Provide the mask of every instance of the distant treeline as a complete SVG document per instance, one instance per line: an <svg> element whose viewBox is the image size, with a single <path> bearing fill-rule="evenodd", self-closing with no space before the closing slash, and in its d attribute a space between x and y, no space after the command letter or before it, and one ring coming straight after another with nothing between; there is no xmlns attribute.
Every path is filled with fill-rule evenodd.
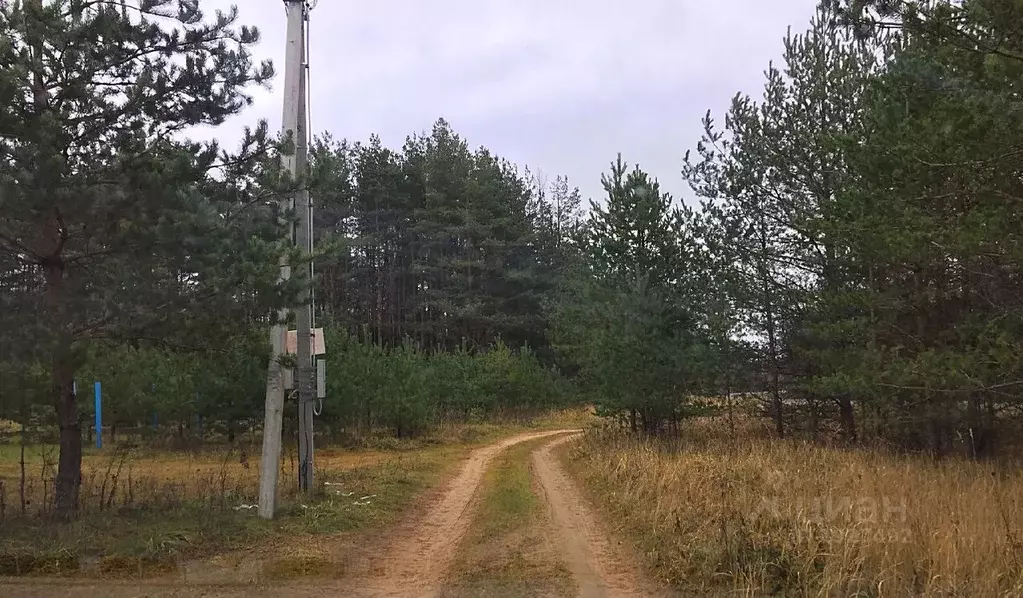
<svg viewBox="0 0 1023 598"><path fill-rule="evenodd" d="M500 341L486 351L418 349L411 340L391 348L327 328L327 397L318 407L316 430L323 437L340 441L386 429L398 437L415 437L438 423L500 419L527 420L578 400L572 383L544 364L527 347L514 352ZM101 381L104 437L116 442L119 430L134 442L161 440L176 446L192 446L207 440L228 441L261 429L268 355L263 331L253 331L225 353L183 354L162 349L97 345L80 371L78 384L79 408L88 438L92 441L94 430L94 381ZM36 368L20 379L19 390L24 393L24 412L13 398L5 402L0 418L26 424L31 441L57 440L51 410L32 398L45 397L49 386L44 368ZM293 420L298 409L291 397L286 419ZM6 431L9 440L18 440L18 427Z"/></svg>

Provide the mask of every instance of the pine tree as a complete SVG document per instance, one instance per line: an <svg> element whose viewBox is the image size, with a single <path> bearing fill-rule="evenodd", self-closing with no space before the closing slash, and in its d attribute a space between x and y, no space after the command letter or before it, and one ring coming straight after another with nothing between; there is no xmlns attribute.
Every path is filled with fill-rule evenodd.
<svg viewBox="0 0 1023 598"><path fill-rule="evenodd" d="M866 87L878 60L876 44L854 38L842 25L835 11L826 3L819 8L808 32L785 38L784 71L772 65L768 70L763 100L759 104L744 95L735 96L723 132L715 130L709 115L705 120L705 135L698 148L699 162L687 158L684 173L698 195L711 201L708 208L728 240L722 246L731 252L739 304L749 311L754 333L760 335L777 434L785 435L783 388L783 379L830 367L817 357L829 347L818 345L813 352L801 352L786 340L800 334L821 337L824 332L817 324L824 326L834 316L820 300L840 291L847 282L843 268L843 248L838 245L833 224L837 216L839 194L853 177L846 164L841 141L853 135L859 126ZM851 439L857 435L849 396L831 396L841 412L844 430ZM842 341L833 336L820 341L826 345Z"/></svg>
<svg viewBox="0 0 1023 598"><path fill-rule="evenodd" d="M980 457L995 450L998 415L1018 407L1023 333L1020 296L1021 228L1019 163L1023 125L1017 106L1023 79L1023 62L1012 56L1011 43L1019 41L1015 23L1023 16L1020 3L966 2L959 7L938 3L928 9L931 18L954 18L955 30L939 26L941 22L906 24L910 33L872 89L864 138L849 151L859 177L846 191L843 236L864 284L849 292L848 301L860 304L863 316L841 322L863 341L847 351L848 366L829 382L858 394L868 400L877 423L876 432L911 448L947 454L961 438L969 454Z"/></svg>
<svg viewBox="0 0 1023 598"><path fill-rule="evenodd" d="M322 143L313 151L314 192L324 207L318 217L319 234L339 241L335 249L321 259L320 305L353 334L367 333L388 347L401 345L407 335L422 347L454 350L466 343L481 351L501 339L513 348L547 344L542 305L553 289L542 257L541 224L527 182L511 165L482 148L474 151L441 119L429 134L410 136L401 152L385 149L375 137L368 144ZM571 227L573 197L565 180L558 189L565 201L560 226Z"/></svg>
<svg viewBox="0 0 1023 598"><path fill-rule="evenodd" d="M559 346L579 364L583 376L599 394L598 404L606 415L626 417L632 429L654 434L667 428L676 433L682 416L688 414L687 401L703 382L700 373L706 344L692 296L686 293L692 264L686 216L673 208L670 195L661 192L657 181L638 168L630 171L620 156L603 179L607 197L605 205L592 204L579 241L579 260L575 270L565 281L555 317Z"/></svg>
<svg viewBox="0 0 1023 598"><path fill-rule="evenodd" d="M259 39L256 29L236 26L237 12L218 13L207 23L196 0L144 0L116 3L28 0L0 5L0 282L5 309L0 322L4 355L29 347L32 359L50 364L53 402L61 432L55 499L57 513L68 517L77 506L81 467L81 422L71 384L88 342L101 339L217 342L216 323L268 312L267 298L275 295L272 215L257 182L265 175L274 176L275 168L254 168L267 147L266 125L247 133L239 156L227 156L217 146L177 140L189 126L219 124L248 104L245 87L266 82L273 72L269 63L253 66L247 49ZM15 334L32 342L16 342Z"/></svg>

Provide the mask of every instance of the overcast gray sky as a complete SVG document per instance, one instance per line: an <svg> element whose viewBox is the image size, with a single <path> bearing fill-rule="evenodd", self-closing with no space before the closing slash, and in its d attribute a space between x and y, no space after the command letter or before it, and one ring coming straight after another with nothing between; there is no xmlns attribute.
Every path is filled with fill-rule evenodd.
<svg viewBox="0 0 1023 598"><path fill-rule="evenodd" d="M633 0L629 3L606 0L320 0L311 21L311 72L313 132L330 131L336 137L363 141L376 132L389 147L399 147L408 134L428 129L441 116L474 147L482 145L518 164L553 176L565 173L587 198L601 196L600 176L618 152L660 179L663 187L677 196L690 195L679 173L684 151L694 147L701 133L700 119L709 108L720 118L737 90L760 96L765 66L780 56L787 26L801 32L808 24L817 0ZM235 144L240 127L266 117L274 130L280 128L285 18L283 0L211 0L202 4L214 8L238 4L244 24L259 26L263 36L255 55L272 59L279 73L270 92L257 91L255 105L213 133L225 143Z"/></svg>

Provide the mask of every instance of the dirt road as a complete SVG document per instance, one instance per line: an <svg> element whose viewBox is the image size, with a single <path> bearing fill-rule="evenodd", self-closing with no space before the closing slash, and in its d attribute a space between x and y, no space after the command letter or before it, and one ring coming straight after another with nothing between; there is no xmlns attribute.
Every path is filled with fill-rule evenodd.
<svg viewBox="0 0 1023 598"><path fill-rule="evenodd" d="M418 513L413 513L384 539L366 546L363 555L353 560L342 579L324 584L296 585L285 587L261 584L224 586L151 582L133 583L112 583L69 580L19 580L9 585L0 582L0 591L9 596L236 596L250 598L275 595L306 596L342 595L369 598L392 597L434 597L441 591L459 543L474 520L474 498L490 463L501 451L515 444L551 436L560 436L543 444L532 453L533 470L550 511L551 534L582 598L653 596L660 594L655 587L648 585L630 557L610 540L601 524L553 454L556 447L579 436L577 430L557 430L517 435L473 452L453 479Z"/></svg>
<svg viewBox="0 0 1023 598"><path fill-rule="evenodd" d="M410 521L393 535L398 539L378 557L369 556L368 565L356 566L356 570L366 568L352 580L351 590L356 596L373 597L432 597L439 593L459 542L473 520L472 501L490 461L503 450L515 444L543 437L569 433L575 430L557 430L515 436L472 453L458 475L451 482L440 499L421 519Z"/></svg>
<svg viewBox="0 0 1023 598"><path fill-rule="evenodd" d="M555 529L551 530L560 540L562 557L572 574L581 598L644 597L658 595L657 589L649 586L632 560L612 543L603 527L575 486L552 454L556 447L577 437L572 434L545 444L533 453L534 470L545 493Z"/></svg>

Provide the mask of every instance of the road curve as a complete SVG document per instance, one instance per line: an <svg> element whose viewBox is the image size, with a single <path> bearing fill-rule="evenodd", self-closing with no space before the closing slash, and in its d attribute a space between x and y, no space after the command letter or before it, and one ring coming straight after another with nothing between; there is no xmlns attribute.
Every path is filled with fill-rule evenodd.
<svg viewBox="0 0 1023 598"><path fill-rule="evenodd" d="M448 484L439 500L431 506L422 518L412 521L406 529L399 529L393 542L379 557L371 558L364 578L352 580L351 595L369 598L393 597L426 598L437 596L442 588L459 543L473 521L473 500L491 460L503 450L515 444L545 437L575 432L579 430L555 430L521 434L473 451L457 476Z"/></svg>

